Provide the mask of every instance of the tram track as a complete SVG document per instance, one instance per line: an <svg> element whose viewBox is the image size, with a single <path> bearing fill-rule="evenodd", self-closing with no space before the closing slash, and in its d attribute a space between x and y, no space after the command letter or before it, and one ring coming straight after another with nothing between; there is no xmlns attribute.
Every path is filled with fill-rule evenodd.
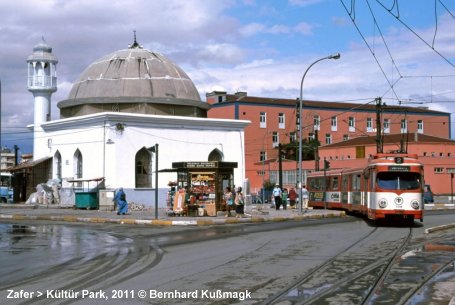
<svg viewBox="0 0 455 305"><path fill-rule="evenodd" d="M97 255L88 258L81 256L73 258L50 269L42 270L23 280L13 281L0 287L1 290L12 289L22 289L26 288L31 290L38 285L48 288L45 290L64 291L79 291L83 289L88 289L92 291L99 289L103 290L138 276L148 271L159 263L163 259L164 252L161 248L151 243L134 241L127 238L115 240L118 244L114 246L109 246L102 252ZM26 300L18 300L20 305L39 304L71 304L78 301L77 299L60 299L51 300L46 297L46 292L41 296Z"/></svg>
<svg viewBox="0 0 455 305"><path fill-rule="evenodd" d="M412 228L409 228L409 232L397 242L387 242L381 246L383 251L388 249L384 255L378 255L380 248L374 248L375 240L379 240L378 236L388 233L387 229L375 227L375 228L358 240L336 254L331 258L298 279L281 292L268 299L261 304L309 304L332 304L331 300L338 299L336 300L350 301L354 304L369 304L374 292L380 287L384 279L392 267L394 262L409 242L412 237ZM370 251L365 253L360 249L365 247L365 243L370 245Z"/></svg>

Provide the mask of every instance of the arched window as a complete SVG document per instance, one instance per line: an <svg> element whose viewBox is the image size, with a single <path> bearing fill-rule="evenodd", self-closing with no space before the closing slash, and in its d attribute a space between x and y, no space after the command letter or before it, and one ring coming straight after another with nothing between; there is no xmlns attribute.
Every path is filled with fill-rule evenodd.
<svg viewBox="0 0 455 305"><path fill-rule="evenodd" d="M78 148L74 154L73 161L73 172L74 178L82 178L83 176L83 160L82 155L79 149Z"/></svg>
<svg viewBox="0 0 455 305"><path fill-rule="evenodd" d="M152 153L145 148L140 149L136 154L135 161L135 179L136 188L152 188Z"/></svg>
<svg viewBox="0 0 455 305"><path fill-rule="evenodd" d="M211 151L208 157L208 161L223 161L224 157L222 152L219 149L215 148L215 149Z"/></svg>
<svg viewBox="0 0 455 305"><path fill-rule="evenodd" d="M60 151L59 153L58 149L54 155L53 162L53 168L54 178L61 180L62 178L62 161Z"/></svg>

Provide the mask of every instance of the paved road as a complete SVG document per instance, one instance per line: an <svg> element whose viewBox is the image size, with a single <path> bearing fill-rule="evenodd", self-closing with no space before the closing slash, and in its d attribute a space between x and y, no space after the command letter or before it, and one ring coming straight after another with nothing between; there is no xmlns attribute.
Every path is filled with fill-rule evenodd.
<svg viewBox="0 0 455 305"><path fill-rule="evenodd" d="M215 304L256 304L291 286L299 276L318 266L372 229L371 223L355 217L340 217L336 218L306 219L300 221L274 222L255 224L235 224L227 226L150 226L122 226L111 223L104 224L78 223L64 225L28 220L1 226L0 297L2 304ZM446 212L427 216L424 224L415 221L416 239L424 237L426 227L448 222L455 216ZM403 227L382 227L384 240L377 240L373 246L381 242L389 243L393 237L400 238ZM92 291L95 299L81 295ZM35 296L28 298L23 294L35 292ZM37 297L38 292L45 293L45 297ZM147 295L139 296L144 290ZM221 298L217 293L225 293Z"/></svg>

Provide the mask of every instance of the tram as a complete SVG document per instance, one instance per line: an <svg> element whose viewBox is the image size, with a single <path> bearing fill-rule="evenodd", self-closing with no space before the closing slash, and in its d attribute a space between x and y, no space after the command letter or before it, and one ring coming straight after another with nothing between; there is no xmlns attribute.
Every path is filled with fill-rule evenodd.
<svg viewBox="0 0 455 305"><path fill-rule="evenodd" d="M397 217L411 221L418 218L423 223L423 211L424 207L423 192L424 183L423 166L416 154L388 154L380 153L370 158L366 167L362 168L336 169L309 173L307 180L307 188L309 192L309 206L317 208L340 209L365 215L372 220L376 220Z"/></svg>

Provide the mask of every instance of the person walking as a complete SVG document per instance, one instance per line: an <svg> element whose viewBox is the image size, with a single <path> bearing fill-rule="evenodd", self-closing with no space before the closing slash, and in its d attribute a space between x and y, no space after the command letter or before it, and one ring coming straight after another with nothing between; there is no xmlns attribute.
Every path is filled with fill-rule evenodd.
<svg viewBox="0 0 455 305"><path fill-rule="evenodd" d="M293 187L292 187L289 192L288 196L290 204L291 209L295 209L295 206L297 197L297 193Z"/></svg>
<svg viewBox="0 0 455 305"><path fill-rule="evenodd" d="M281 205L281 200L282 192L280 186L279 188L279 184L276 184L275 187L272 192L274 197L275 205L276 210L279 210Z"/></svg>
<svg viewBox="0 0 455 305"><path fill-rule="evenodd" d="M245 200L244 196L242 192L242 187L238 187L236 191L235 200L234 199L236 215L237 218L241 218L244 217L244 210Z"/></svg>
<svg viewBox="0 0 455 305"><path fill-rule="evenodd" d="M234 196L231 191L231 189L230 187L226 187L225 190L224 197L226 205L226 213L225 217L231 217L230 212L233 208L234 210Z"/></svg>
<svg viewBox="0 0 455 305"><path fill-rule="evenodd" d="M282 192L282 200L283 210L286 210L287 209L287 205L288 193L286 188L284 188Z"/></svg>
<svg viewBox="0 0 455 305"><path fill-rule="evenodd" d="M305 209L306 212L308 208L309 194L308 189L307 191L306 186L307 185L303 184L302 189L302 209Z"/></svg>
<svg viewBox="0 0 455 305"><path fill-rule="evenodd" d="M128 204L126 200L126 195L123 189L123 187L120 187L116 193L113 200L114 200L116 204L118 209L117 211L117 215L126 215L128 211Z"/></svg>

